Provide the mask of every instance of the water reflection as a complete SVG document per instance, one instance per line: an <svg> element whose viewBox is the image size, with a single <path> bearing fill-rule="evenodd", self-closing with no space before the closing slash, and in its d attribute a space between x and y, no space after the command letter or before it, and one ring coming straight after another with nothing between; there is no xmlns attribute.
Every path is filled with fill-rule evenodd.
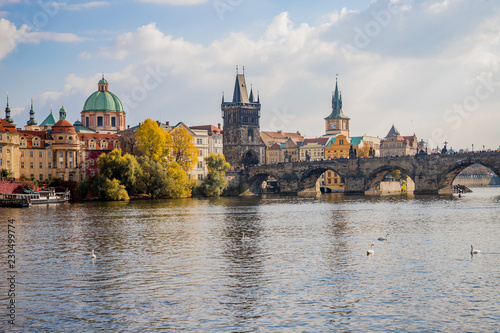
<svg viewBox="0 0 500 333"><path fill-rule="evenodd" d="M455 196L405 197L346 197L334 193L315 198L270 196L266 197L174 200L121 203L83 203L20 209L0 209L2 216L15 218L18 235L19 275L22 282L19 286L19 331L130 331L179 330L201 332L238 331L433 331L494 331L499 307L494 301L500 291L500 257L496 250L499 236L500 188L475 190L459 199ZM470 256L470 243L484 251L482 255ZM0 284L0 303L7 302L5 284ZM374 256L365 256L370 243L375 243ZM5 236L7 220L1 219L0 228ZM378 242L377 238L390 233L388 242ZM6 263L6 254L3 250L0 260ZM98 258L90 259L93 247Z"/></svg>

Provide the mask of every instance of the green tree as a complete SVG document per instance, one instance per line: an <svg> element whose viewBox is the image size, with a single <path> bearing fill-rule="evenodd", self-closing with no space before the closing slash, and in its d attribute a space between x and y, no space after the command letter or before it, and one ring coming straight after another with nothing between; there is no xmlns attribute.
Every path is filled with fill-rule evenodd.
<svg viewBox="0 0 500 333"><path fill-rule="evenodd" d="M174 129L170 132L171 136L171 161L177 162L185 172L190 172L198 161L199 150L195 146L193 137L183 128L179 127Z"/></svg>
<svg viewBox="0 0 500 333"><path fill-rule="evenodd" d="M172 183L168 181L168 177L167 173L165 169L160 162L153 160L146 156L142 156L138 158L141 171L137 179L137 186L140 191L151 196L151 198L158 198L167 196L168 192L168 186Z"/></svg>
<svg viewBox="0 0 500 333"><path fill-rule="evenodd" d="M137 138L137 149L144 155L155 161L166 164L172 143L172 138L168 132L158 126L158 123L148 118L144 122L134 136Z"/></svg>
<svg viewBox="0 0 500 333"><path fill-rule="evenodd" d="M215 154L211 153L209 157L206 157L205 160L209 173L203 182L201 186L202 193L206 196L220 196L224 190L228 188L228 182L224 174L230 169L230 165L225 159L223 155L219 154Z"/></svg>
<svg viewBox="0 0 500 333"><path fill-rule="evenodd" d="M107 154L103 154L98 157L97 161L99 168L99 175L108 179L116 179L126 187L128 193L132 195L135 191L136 179L140 170L139 165L135 157L129 154L121 155L121 149L116 149ZM105 180L100 177L98 180Z"/></svg>

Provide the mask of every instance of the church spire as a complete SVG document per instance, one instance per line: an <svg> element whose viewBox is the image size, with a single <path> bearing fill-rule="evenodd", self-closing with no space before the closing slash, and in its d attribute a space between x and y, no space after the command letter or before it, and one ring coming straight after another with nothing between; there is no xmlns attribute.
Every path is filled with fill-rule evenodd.
<svg viewBox="0 0 500 333"><path fill-rule="evenodd" d="M59 112L60 116L59 115L60 120L66 120L66 111L64 107L64 105L63 105Z"/></svg>
<svg viewBox="0 0 500 333"><path fill-rule="evenodd" d="M5 121L10 122L8 123L12 123L14 122L12 118L10 116L11 108L10 110L9 103L9 96L7 92L7 105L5 111Z"/></svg>
<svg viewBox="0 0 500 333"><path fill-rule="evenodd" d="M333 92L332 93L332 113L325 119L342 118L348 118L343 114L342 107L342 100L341 93L339 93L338 84L338 80L336 79L335 91Z"/></svg>
<svg viewBox="0 0 500 333"><path fill-rule="evenodd" d="M255 102L253 92L253 86L251 83L251 88L249 100L252 104L253 103Z"/></svg>
<svg viewBox="0 0 500 333"><path fill-rule="evenodd" d="M27 121L27 125L31 126L36 125L37 125L37 121L35 119L35 114L33 106L33 97L31 97L31 107L29 115L30 113L30 118L28 122Z"/></svg>

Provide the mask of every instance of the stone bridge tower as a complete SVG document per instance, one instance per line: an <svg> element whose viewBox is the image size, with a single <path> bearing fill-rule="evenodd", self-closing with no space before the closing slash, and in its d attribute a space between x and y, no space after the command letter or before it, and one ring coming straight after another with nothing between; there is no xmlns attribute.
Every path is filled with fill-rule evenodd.
<svg viewBox="0 0 500 333"><path fill-rule="evenodd" d="M223 94L221 107L223 120L223 153L227 161L233 166L243 167L245 166L256 165L260 163L260 149L261 145L259 120L261 105L259 96L255 97L251 88L249 97L244 74L237 73L232 102L225 102Z"/></svg>

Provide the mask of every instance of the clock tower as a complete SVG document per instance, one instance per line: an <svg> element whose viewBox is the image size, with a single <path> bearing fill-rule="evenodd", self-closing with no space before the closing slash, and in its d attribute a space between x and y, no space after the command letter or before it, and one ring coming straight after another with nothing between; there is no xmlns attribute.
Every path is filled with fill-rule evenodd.
<svg viewBox="0 0 500 333"><path fill-rule="evenodd" d="M340 92L339 94L337 79L336 84L335 91L332 95L332 112L329 116L325 118L325 129L326 135L335 135L342 134L349 138L349 120L351 119L344 115L342 111L342 97Z"/></svg>

